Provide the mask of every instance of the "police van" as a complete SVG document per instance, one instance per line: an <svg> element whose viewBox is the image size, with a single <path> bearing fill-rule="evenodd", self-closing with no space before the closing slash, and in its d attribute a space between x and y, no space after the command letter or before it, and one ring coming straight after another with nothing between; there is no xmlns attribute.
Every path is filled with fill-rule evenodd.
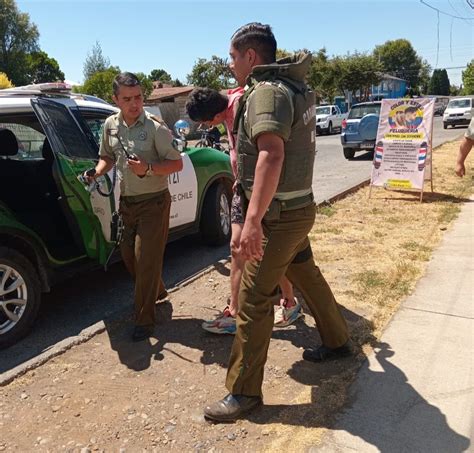
<svg viewBox="0 0 474 453"><path fill-rule="evenodd" d="M72 93L68 84L54 83L0 90L0 348L14 343L28 332L37 316L42 292L47 292L57 281L82 270L106 265L117 258L116 245L120 235L120 217L118 213L119 189L113 169L103 177L99 185L88 186L81 182L81 175L96 164L102 128L106 118L118 111L114 106L91 96ZM199 232L206 244L223 244L230 239L230 206L233 178L228 155L215 149L184 147L182 151L183 170L168 177L172 201L170 217L170 241L188 234Z"/></svg>

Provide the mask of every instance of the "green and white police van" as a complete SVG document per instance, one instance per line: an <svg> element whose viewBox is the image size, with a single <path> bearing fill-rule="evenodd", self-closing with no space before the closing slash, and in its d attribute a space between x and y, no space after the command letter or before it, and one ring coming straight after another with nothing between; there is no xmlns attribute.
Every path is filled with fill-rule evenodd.
<svg viewBox="0 0 474 453"><path fill-rule="evenodd" d="M118 109L95 97L71 93L66 84L42 84L0 91L0 348L10 345L22 337L30 330L38 312L42 292L47 292L58 280L69 277L78 272L102 266L119 257L115 247L120 230L120 219L117 214L119 198L119 184L113 184L114 179L113 171L104 176L100 188L85 186L79 176L95 165L98 157L98 146L103 124L106 118ZM172 200L170 219L170 240L198 232L206 243L219 245L230 239L230 206L233 178L228 155L212 148L194 148L184 146L182 153L184 165L183 170L169 176L170 189Z"/></svg>

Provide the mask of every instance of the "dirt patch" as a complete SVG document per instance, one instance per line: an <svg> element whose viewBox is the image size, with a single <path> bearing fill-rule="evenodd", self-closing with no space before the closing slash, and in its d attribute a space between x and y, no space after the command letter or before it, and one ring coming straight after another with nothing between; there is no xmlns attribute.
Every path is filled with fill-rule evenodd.
<svg viewBox="0 0 474 453"><path fill-rule="evenodd" d="M332 287L350 325L352 336L361 348L357 357L321 365L307 363L300 359L303 348L319 344L320 340L311 315L287 328L274 330L265 372L264 391L266 405L245 420L223 425L206 423L202 415L202 406L225 395L224 381L232 337L207 334L200 327L202 320L210 318L224 306L228 293L229 266L219 265L216 269L171 295L170 300L157 306L161 322L155 339L138 344L130 342L130 319L107 324L106 332L50 361L0 389L0 451L178 451L301 451L317 443L337 412L346 403L346 391L362 361L403 299L412 291L418 279L423 273L432 251L472 190L472 179L456 179L452 169L458 144L446 144L435 151L435 194L426 193L426 202L420 204L416 195L375 189L372 200L368 200L368 188L319 211L311 236L315 257Z"/></svg>

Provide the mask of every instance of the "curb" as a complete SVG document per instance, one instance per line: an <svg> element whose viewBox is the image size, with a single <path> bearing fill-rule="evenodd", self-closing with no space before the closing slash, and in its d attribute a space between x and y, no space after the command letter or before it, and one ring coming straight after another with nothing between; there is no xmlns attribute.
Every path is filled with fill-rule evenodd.
<svg viewBox="0 0 474 453"><path fill-rule="evenodd" d="M2 373L0 380L0 387L6 386L18 377L44 364L51 359L60 355L75 346L82 344L86 342L95 336L105 331L106 327L103 321L100 321L95 324L83 330L76 336L62 340L46 351L6 372ZM218 267L228 264L230 261L230 257L220 260L185 279L172 288L168 290L169 295L185 287L191 284L203 276L210 273ZM326 200L317 203L318 207L333 203L355 192L361 188L369 184L370 179L367 179L357 184L347 188Z"/></svg>

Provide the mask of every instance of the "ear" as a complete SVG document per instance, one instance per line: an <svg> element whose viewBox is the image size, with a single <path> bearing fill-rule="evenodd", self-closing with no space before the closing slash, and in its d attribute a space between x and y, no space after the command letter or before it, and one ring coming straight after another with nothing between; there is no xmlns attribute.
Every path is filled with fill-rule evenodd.
<svg viewBox="0 0 474 453"><path fill-rule="evenodd" d="M257 54L255 50L252 48L248 48L247 51L246 57L249 64L252 66L256 65L257 58Z"/></svg>
<svg viewBox="0 0 474 453"><path fill-rule="evenodd" d="M115 95L114 93L112 96L112 99L117 106L118 104L117 100L118 102L118 100L116 96Z"/></svg>

